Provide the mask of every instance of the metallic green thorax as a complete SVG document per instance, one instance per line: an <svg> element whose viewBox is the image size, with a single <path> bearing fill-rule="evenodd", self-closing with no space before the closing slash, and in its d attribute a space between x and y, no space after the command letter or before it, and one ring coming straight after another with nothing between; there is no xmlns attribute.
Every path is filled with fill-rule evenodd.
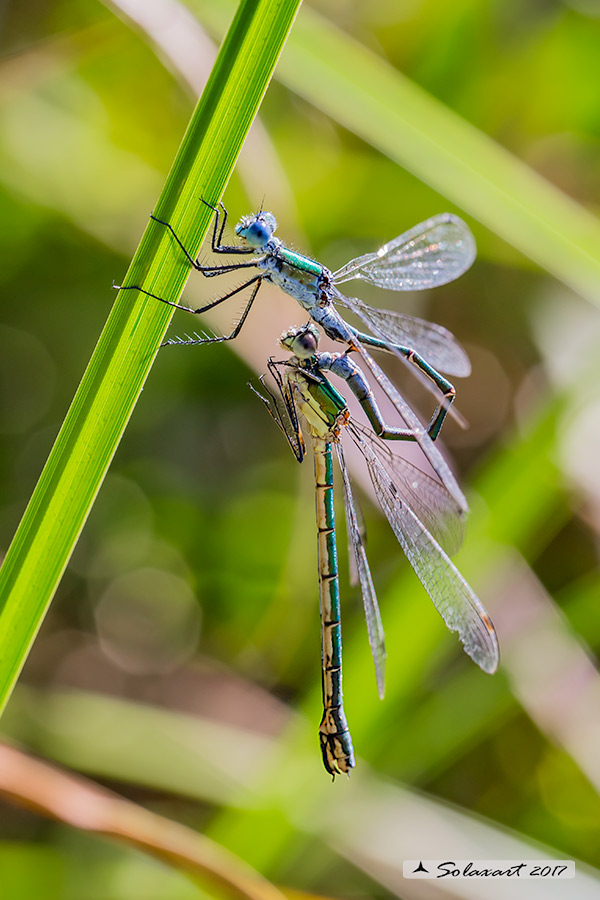
<svg viewBox="0 0 600 900"><path fill-rule="evenodd" d="M324 376L320 374L318 383L311 379L306 381L305 391L311 396L314 402L321 410L328 423L333 427L340 413L347 408L347 404L344 398L329 381Z"/></svg>
<svg viewBox="0 0 600 900"><path fill-rule="evenodd" d="M286 263L296 269L307 272L316 277L322 276L325 268L319 263L301 254L295 252L284 247L278 248L278 256Z"/></svg>
<svg viewBox="0 0 600 900"><path fill-rule="evenodd" d="M326 378L311 365L308 360L296 365L290 366L286 371L286 379L293 388L294 400L313 438L319 438L329 440L337 440L339 434L338 423L347 409L346 401Z"/></svg>

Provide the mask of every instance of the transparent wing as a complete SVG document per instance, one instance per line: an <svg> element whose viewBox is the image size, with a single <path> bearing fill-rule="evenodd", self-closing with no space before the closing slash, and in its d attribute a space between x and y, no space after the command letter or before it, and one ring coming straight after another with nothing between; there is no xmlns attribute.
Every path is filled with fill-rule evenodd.
<svg viewBox="0 0 600 900"><path fill-rule="evenodd" d="M407 359L395 346L394 323L384 318L389 311L380 310L370 307L358 298L345 297L336 291L335 302L348 308L360 318L377 338L388 345L387 349L394 354L419 382L440 401L440 391L433 381ZM429 350L422 343L420 349L416 346L412 347L423 356L430 365L437 367L451 374L469 375L471 369L469 358L451 334L447 331L454 343L454 349L447 344L444 352L440 353L440 347L434 349L431 340ZM464 428L468 428L468 423L453 405L448 408L448 414ZM443 328L421 320L414 319L414 321L421 322L443 332ZM397 343L406 346L405 335L398 335ZM425 356L426 351L430 356ZM455 352L457 347L459 352Z"/></svg>
<svg viewBox="0 0 600 900"><path fill-rule="evenodd" d="M454 214L444 213L419 224L386 244L377 251L358 257L333 273L333 281L337 284L354 279L361 279L386 289L399 290L424 290L445 284L457 278L469 268L475 259L476 251L475 241L468 226Z"/></svg>
<svg viewBox="0 0 600 900"><path fill-rule="evenodd" d="M335 448L342 476L344 487L346 520L349 543L352 549L354 562L361 588L369 641L374 662L379 696L383 699L385 684L385 662L386 656L383 627L374 586L366 555L353 497L352 489L343 454L341 443L334 443Z"/></svg>
<svg viewBox="0 0 600 900"><path fill-rule="evenodd" d="M356 587L360 585L360 581L352 539L349 529L347 529L347 536L349 553L348 556L349 582L352 587ZM367 538L365 525L361 507L356 496L353 491L353 508L357 522L360 541L366 551Z"/></svg>
<svg viewBox="0 0 600 900"><path fill-rule="evenodd" d="M361 357L364 361L384 392L393 403L398 414L407 427L414 433L415 439L429 463L455 502L458 508L465 514L468 510L468 505L466 499L448 465L440 452L425 430L418 417L363 345L358 347Z"/></svg>
<svg viewBox="0 0 600 900"><path fill-rule="evenodd" d="M466 652L485 672L494 673L500 659L495 629L487 612L475 594L444 551L400 495L400 491L369 445L364 442L359 434L351 432L363 453L378 500L408 560L449 629L457 632Z"/></svg>
<svg viewBox="0 0 600 900"><path fill-rule="evenodd" d="M440 325L395 311L375 308L354 297L346 297L336 290L335 302L352 311L371 331L374 335L385 341L413 349L423 357L431 366L445 373L466 378L471 372L470 360L463 348L451 332Z"/></svg>
<svg viewBox="0 0 600 900"><path fill-rule="evenodd" d="M434 479L408 460L394 452L390 444L376 436L373 432L356 421L351 419L348 430L359 432L358 440L368 444L398 488L401 496L408 504L420 521L450 557L454 555L462 545L466 516L465 512L456 503L442 483Z"/></svg>

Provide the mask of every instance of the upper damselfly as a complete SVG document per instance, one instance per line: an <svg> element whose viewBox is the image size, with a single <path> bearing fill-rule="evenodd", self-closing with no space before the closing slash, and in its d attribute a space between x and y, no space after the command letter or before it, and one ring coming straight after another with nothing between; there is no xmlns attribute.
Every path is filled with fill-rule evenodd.
<svg viewBox="0 0 600 900"><path fill-rule="evenodd" d="M450 559L461 543L464 511L444 485L392 452L386 441L407 440L407 431L386 425L364 374L348 354L318 352L319 332L313 323L285 331L279 345L294 355L283 361L269 360L268 367L279 392L275 394L261 380L269 396L257 392L287 439L297 459L301 462L306 454L301 422L312 440L315 467L322 658L323 717L319 729L324 766L331 775L349 772L354 766L353 747L342 704L342 659L339 586L333 488L332 447L336 454L343 480L347 528L353 566L360 583L379 693L383 696L385 657L383 628L342 448L342 437L349 434L364 458L378 500L408 560L450 630L457 632L467 654L488 674L496 671L499 656L496 634L488 613ZM330 372L344 380L360 402L373 430L368 430L351 417L346 401L323 373Z"/></svg>
<svg viewBox="0 0 600 900"><path fill-rule="evenodd" d="M166 300L136 285L125 285L121 289L136 289L172 306L194 314L202 313L247 289L251 289L241 316L230 334L223 336L196 335L166 340L167 345L195 345L233 340L241 331L263 281L270 281L292 296L331 339L343 342L359 353L375 378L394 405L406 428L412 432L432 467L461 507L467 509L466 500L447 464L434 444L455 396L455 388L440 372L462 377L470 374L470 362L464 350L448 330L438 325L399 312L374 308L357 298L346 297L336 286L356 278L386 289L405 291L432 288L453 281L471 266L476 252L474 240L468 226L457 216L447 213L429 219L390 241L375 252L360 256L333 272L318 262L286 247L275 235L277 224L273 213L262 211L242 218L235 229L240 245L222 244L227 217L227 210L206 204L215 211L215 219L211 245L214 253L235 256L251 256L252 260L205 266L190 255L170 224L153 216L154 221L168 229L194 269L209 277L245 270L256 270L246 281L224 295L197 309ZM435 391L441 399L426 428L368 351L367 347L390 352L411 363L417 376ZM359 331L344 320L337 307L345 308L357 316L370 330L371 334Z"/></svg>

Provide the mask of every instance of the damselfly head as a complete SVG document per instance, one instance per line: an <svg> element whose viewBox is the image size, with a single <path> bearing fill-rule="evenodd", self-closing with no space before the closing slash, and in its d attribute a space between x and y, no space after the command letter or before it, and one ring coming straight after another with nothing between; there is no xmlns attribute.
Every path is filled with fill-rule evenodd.
<svg viewBox="0 0 600 900"><path fill-rule="evenodd" d="M261 212L242 217L242 218L235 228L235 233L244 240L251 246L259 249L266 245L273 235L277 227L276 219L272 213L261 211Z"/></svg>
<svg viewBox="0 0 600 900"><path fill-rule="evenodd" d="M293 327L282 333L279 340L279 344L283 349L291 351L296 356L301 359L308 359L316 353L318 346L320 336L317 326L312 323L308 323L303 325Z"/></svg>

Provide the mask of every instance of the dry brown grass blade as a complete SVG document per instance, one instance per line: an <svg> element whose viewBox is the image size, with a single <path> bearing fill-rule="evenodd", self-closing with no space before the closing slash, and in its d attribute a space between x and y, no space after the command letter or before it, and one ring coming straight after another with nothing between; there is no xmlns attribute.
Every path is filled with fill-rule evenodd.
<svg viewBox="0 0 600 900"><path fill-rule="evenodd" d="M243 900L285 900L284 895L255 870L217 843L179 823L152 812L103 788L80 776L75 776L34 758L15 748L0 743L0 793L13 802L71 826L130 844L182 870L230 897Z"/></svg>

